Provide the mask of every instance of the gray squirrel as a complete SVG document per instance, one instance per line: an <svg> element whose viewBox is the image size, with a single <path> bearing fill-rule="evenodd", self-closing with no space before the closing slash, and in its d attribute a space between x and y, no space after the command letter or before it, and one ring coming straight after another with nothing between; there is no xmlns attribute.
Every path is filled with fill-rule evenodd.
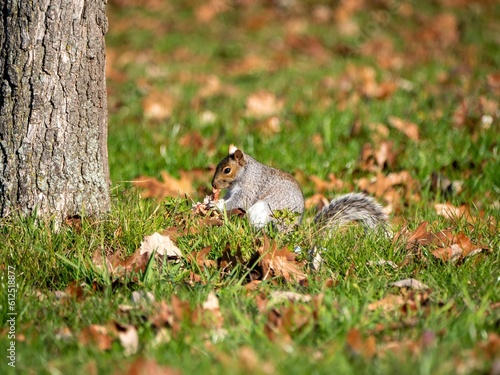
<svg viewBox="0 0 500 375"><path fill-rule="evenodd" d="M304 209L304 198L298 182L292 175L283 171L263 164L231 145L227 156L218 163L212 181L212 186L214 190L214 199L211 203L220 210L226 209L228 211L239 208L245 210L251 225L259 230L270 222L277 223L274 211L288 210L297 214L297 220L292 224L299 224L302 220ZM382 208L373 198L361 193L349 193L333 200L315 216L314 223L322 227L332 227L352 221L357 221L367 228L372 229L380 228L387 232L387 217ZM217 200L220 189L228 189L223 199Z"/></svg>

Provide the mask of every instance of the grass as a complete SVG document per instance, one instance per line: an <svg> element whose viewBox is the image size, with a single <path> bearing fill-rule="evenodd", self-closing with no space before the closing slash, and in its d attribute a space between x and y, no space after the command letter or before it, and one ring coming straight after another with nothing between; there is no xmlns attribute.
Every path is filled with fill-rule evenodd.
<svg viewBox="0 0 500 375"><path fill-rule="evenodd" d="M402 8L385 8L378 2L368 2L346 18L360 27L355 35L342 35L340 20L321 22L316 1L279 6L254 1L231 7L205 23L196 19L200 6L192 2L123 2L116 0L107 5L111 28L108 34L109 146L113 207L107 218L83 220L55 231L50 223L42 223L31 217L3 219L0 223L0 287L7 292L9 267L16 267L16 369L9 369L5 355L0 362L0 373L125 373L145 358L151 366L173 367L184 373L279 373L296 374L365 373L450 374L487 373L497 361L499 310L499 180L497 87L488 82L498 70L498 6L492 3L449 6L437 1L422 5L408 3ZM324 191L327 197L357 189L358 179L409 171L418 199L412 197L404 183L386 191L400 194L390 218L394 233L406 225L412 232L425 220L434 233L449 228L490 250L455 264L432 257L432 247L420 247L420 253L410 253L404 244L354 227L343 228L328 238L317 232L308 219L294 234L267 234L282 247L323 248L324 263L319 271L307 274L307 284L275 280L262 282L256 291L246 290L248 270L241 266L224 273L217 267L205 269L187 261L152 264L140 275L116 278L95 266L92 255L118 253L124 258L134 253L147 235L175 226L198 226L196 219L189 215L192 201L184 198L142 199L130 181L141 175L160 177L161 170L179 178L179 171L205 170L222 158L231 142L261 161L295 173L301 182L306 199L318 191L310 176L326 179L330 172L345 183L341 189ZM211 246L210 259L218 259L227 247L248 257L263 243L262 234L253 232L245 220L232 217L223 226L203 227L176 242L185 254ZM281 130L269 133L264 119L246 114L246 98L263 88L283 100L283 108L277 112ZM384 140L394 141L396 162L379 170L364 168L360 152L367 143L377 151ZM180 306L172 324L155 325L156 309L145 297L134 303L131 294L148 292L168 306ZM175 99L166 118L148 117L144 101L155 91ZM436 214L433 204L446 202L467 207L476 221L446 219ZM459 40L433 28L432 17L449 12L458 23ZM116 336L132 325L140 335L138 353L128 356ZM368 84L396 81L399 88L382 100L363 93ZM418 125L418 142L387 125L391 115ZM1 353L8 350L8 293L1 293ZM389 284L411 277L429 285L429 291L399 290ZM222 323L200 307L213 290L219 299ZM313 298L308 302L275 302L276 291L291 291ZM432 174L463 183L461 191L436 188ZM389 40L395 49L384 58L377 47L370 54L362 51L378 40ZM194 180L197 201L209 190L210 171ZM373 309L371 305L393 294L406 301L400 308L387 301L387 311ZM104 326L107 333L86 341L85 332L92 324ZM212 94L200 95L214 75L221 84ZM387 13L390 19L372 30L365 26ZM374 70L374 82L360 71L367 66ZM196 132L202 137L200 146L189 141ZM462 103L467 103L462 120L456 116ZM387 134L373 130L376 123L384 124ZM202 120L208 110L214 117L213 123ZM98 348L110 337L114 338L105 349ZM326 2L330 9L339 9L337 2ZM388 194L376 197L387 205ZM392 261L397 267L373 262ZM305 218L314 217L312 207Z"/></svg>

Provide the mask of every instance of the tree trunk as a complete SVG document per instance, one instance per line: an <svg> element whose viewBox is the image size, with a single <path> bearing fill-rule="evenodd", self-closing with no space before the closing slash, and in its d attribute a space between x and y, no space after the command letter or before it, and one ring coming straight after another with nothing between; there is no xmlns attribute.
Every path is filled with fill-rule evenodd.
<svg viewBox="0 0 500 375"><path fill-rule="evenodd" d="M107 107L105 73L105 47L104 36L107 30L107 20L105 12L106 0L3 0L0 10L0 75L0 218L19 210L22 214L35 213L43 217L54 217L59 220L76 215L98 215L110 209L107 149Z"/></svg>

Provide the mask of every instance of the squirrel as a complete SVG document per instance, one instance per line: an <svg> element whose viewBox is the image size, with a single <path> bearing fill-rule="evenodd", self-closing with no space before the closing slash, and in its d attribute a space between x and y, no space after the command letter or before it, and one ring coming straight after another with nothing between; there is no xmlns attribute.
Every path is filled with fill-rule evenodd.
<svg viewBox="0 0 500 375"><path fill-rule="evenodd" d="M227 156L218 163L212 181L214 199L211 203L219 209L229 211L239 208L245 210L251 225L257 229L262 228L270 222L277 224L280 230L287 229L277 222L274 212L281 210L289 210L297 215L296 221L290 225L300 224L302 220L304 211L304 198L299 183L290 173L262 164L236 147L231 145ZM360 222L365 228L373 229L382 228L387 234L387 217L382 208L373 198L362 193L350 193L333 200L315 216L314 223L322 227L334 227L350 221ZM218 200L218 196L221 189L228 189L223 199Z"/></svg>

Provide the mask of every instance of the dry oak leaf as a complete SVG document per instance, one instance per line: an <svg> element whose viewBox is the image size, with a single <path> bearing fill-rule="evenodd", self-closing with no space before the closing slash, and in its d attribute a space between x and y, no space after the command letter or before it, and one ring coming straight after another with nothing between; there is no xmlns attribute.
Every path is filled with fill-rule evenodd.
<svg viewBox="0 0 500 375"><path fill-rule="evenodd" d="M487 81L488 85L493 92L497 95L500 95L500 71L489 74L487 77Z"/></svg>
<svg viewBox="0 0 500 375"><path fill-rule="evenodd" d="M376 151L370 143L366 143L363 147L361 151L360 162L360 169L367 171L380 171L386 169L387 166L391 168L395 166L397 159L397 153L393 149L394 143L391 141L381 141L378 149Z"/></svg>
<svg viewBox="0 0 500 375"><path fill-rule="evenodd" d="M392 311L399 308L405 304L404 298L399 295L390 294L379 300L368 305L368 310L372 311L380 309L387 312Z"/></svg>
<svg viewBox="0 0 500 375"><path fill-rule="evenodd" d="M419 141L419 130L418 125L394 116L389 116L388 121L391 126L407 136L409 138L414 141Z"/></svg>
<svg viewBox="0 0 500 375"><path fill-rule="evenodd" d="M199 89L193 100L193 103L195 107L199 106L204 99L216 96L226 96L230 97L234 96L238 93L238 89L234 86L227 84L223 83L218 76L214 75L208 75L202 79L202 85Z"/></svg>
<svg viewBox="0 0 500 375"><path fill-rule="evenodd" d="M196 9L195 12L196 19L204 23L208 23L214 19L217 15L226 11L230 9L231 6L230 3L224 0L209 0L211 1L205 2Z"/></svg>
<svg viewBox="0 0 500 375"><path fill-rule="evenodd" d="M406 242L406 249L409 250L414 249L420 246L444 246L447 244L451 243L454 236L451 230L449 229L442 230L438 232L431 232L427 230L428 221L424 221L412 232L410 232L405 229L403 229L395 235L394 240L396 242L399 238L403 238Z"/></svg>
<svg viewBox="0 0 500 375"><path fill-rule="evenodd" d="M191 262L195 262L198 266L202 268L204 267L211 268L209 267L214 267L218 264L217 263L216 261L212 259L208 259L208 256L212 249L212 246L208 246L199 251L192 251L187 258L187 260Z"/></svg>
<svg viewBox="0 0 500 375"><path fill-rule="evenodd" d="M129 257L124 260L121 259L120 252L116 252L112 254L103 257L102 250L96 250L93 255L92 260L93 265L98 269L101 270L105 268L110 275L116 277L121 277L131 273L144 272L149 260L149 254L141 254L137 251Z"/></svg>
<svg viewBox="0 0 500 375"><path fill-rule="evenodd" d="M125 356L129 356L137 353L139 346L139 337L138 332L136 327L132 325L122 325L115 323L118 334L118 337L121 344L124 349Z"/></svg>
<svg viewBox="0 0 500 375"><path fill-rule="evenodd" d="M452 243L448 246L441 247L436 249L431 252L435 257L444 261L450 261L454 263L465 258L473 256L484 250L489 249L485 246L479 245L475 245L464 233L460 233L452 238Z"/></svg>
<svg viewBox="0 0 500 375"><path fill-rule="evenodd" d="M308 198L306 198L305 203L305 208L308 209L315 208L319 211L324 207L328 205L330 201L322 194L318 193L317 193L312 196Z"/></svg>
<svg viewBox="0 0 500 375"><path fill-rule="evenodd" d="M156 91L152 91L143 99L142 103L144 115L146 118L158 121L164 120L170 117L176 104L177 100L170 94L164 92Z"/></svg>
<svg viewBox="0 0 500 375"><path fill-rule="evenodd" d="M276 241L273 241L271 245L267 236L264 236L264 244L257 250L262 256L260 263L262 267L263 276L262 277L263 280L274 277L281 277L285 280L299 282L305 281L307 277L303 270L304 266L304 262L300 263L295 260L297 254L291 251L287 248L278 249Z"/></svg>
<svg viewBox="0 0 500 375"><path fill-rule="evenodd" d="M370 359L374 357L376 353L377 349L376 340L374 336L370 336L365 339L363 339L361 334L358 329L352 328L347 334L346 341L346 345L351 354L356 356L360 356L366 359Z"/></svg>
<svg viewBox="0 0 500 375"><path fill-rule="evenodd" d="M156 250L156 254L160 256L165 256L169 258L181 258L183 257L182 253L178 247L173 243L169 236L164 236L156 232L151 235L144 237L144 241L142 241L139 249L140 255L147 254L149 258Z"/></svg>
<svg viewBox="0 0 500 375"><path fill-rule="evenodd" d="M182 375L182 372L180 370L169 367L159 365L158 363L152 360L146 359L140 357L131 365L125 375Z"/></svg>
<svg viewBox="0 0 500 375"><path fill-rule="evenodd" d="M246 100L246 115L250 117L267 117L272 116L280 112L283 108L284 104L284 100L278 98L272 93L268 91L264 90L260 90L248 96Z"/></svg>
<svg viewBox="0 0 500 375"><path fill-rule="evenodd" d="M222 329L224 319L220 309L219 301L215 293L212 290L208 295L206 301L202 303L201 308L197 308L193 311L192 318L195 323L200 324L204 327L214 330L214 333L219 337L223 336L227 333Z"/></svg>
<svg viewBox="0 0 500 375"><path fill-rule="evenodd" d="M386 165L391 168L395 166L397 158L397 154L394 150L394 142L390 141L381 141L379 149L374 151L374 156L378 166L383 170Z"/></svg>
<svg viewBox="0 0 500 375"><path fill-rule="evenodd" d="M273 305L281 303L286 301L295 302L310 302L312 299L311 295L307 294L302 294L290 291L273 291L270 296L269 305Z"/></svg>
<svg viewBox="0 0 500 375"><path fill-rule="evenodd" d="M94 344L102 351L111 349L114 338L114 328L110 334L108 327L101 325L97 325L93 324L83 329L80 333L78 338L80 343L84 345Z"/></svg>
<svg viewBox="0 0 500 375"><path fill-rule="evenodd" d="M102 251L98 250L94 253L92 261L95 266L99 269L106 268L109 274L116 277L121 277L133 273L144 272L152 254L156 251L157 257L164 257L176 259L182 257L182 253L168 237L155 232L152 236L145 236L140 248L136 250L133 254L124 260L121 260L119 252L108 255L103 259Z"/></svg>
<svg viewBox="0 0 500 375"><path fill-rule="evenodd" d="M389 284L390 286L394 286L400 288L410 288L416 290L426 290L430 289L427 285L417 280L412 278L407 278L409 279L405 279L394 282Z"/></svg>
<svg viewBox="0 0 500 375"><path fill-rule="evenodd" d="M180 171L180 180L170 176L167 172L163 171L161 172L163 183L153 177L142 176L137 178L132 182L139 188L144 189L141 195L145 198L151 197L159 199L162 199L169 196L173 197L177 197L180 195L192 195L194 191L192 184L192 178L188 172L184 171Z"/></svg>
<svg viewBox="0 0 500 375"><path fill-rule="evenodd" d="M309 177L309 180L312 181L315 186L314 192L315 191L319 193L322 193L326 191L336 191L344 189L348 185L344 181L336 177L333 173L328 173L328 179L324 180L317 176L313 175Z"/></svg>
<svg viewBox="0 0 500 375"><path fill-rule="evenodd" d="M434 204L434 208L437 214L446 218L447 219L455 221L460 219L464 217L468 222L472 224L476 222L476 219L471 216L469 211L467 207L463 205L459 207L454 206L450 203L443 204Z"/></svg>

